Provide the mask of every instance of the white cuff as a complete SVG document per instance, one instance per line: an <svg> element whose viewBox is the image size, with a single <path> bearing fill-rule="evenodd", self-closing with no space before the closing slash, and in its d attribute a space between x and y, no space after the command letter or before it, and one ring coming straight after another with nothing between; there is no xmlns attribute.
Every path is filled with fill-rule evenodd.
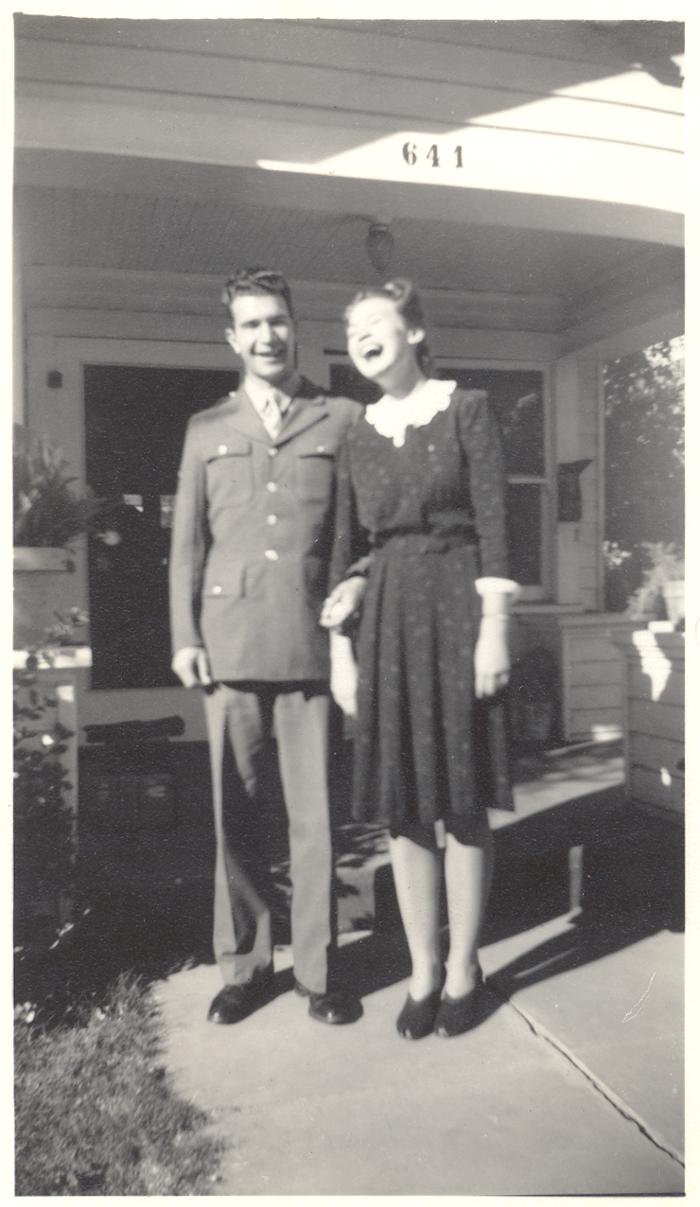
<svg viewBox="0 0 700 1207"><path fill-rule="evenodd" d="M515 602L520 594L520 586L513 580L495 576L478 578L475 582L475 589L480 596L493 593L504 594L509 596L509 602Z"/></svg>

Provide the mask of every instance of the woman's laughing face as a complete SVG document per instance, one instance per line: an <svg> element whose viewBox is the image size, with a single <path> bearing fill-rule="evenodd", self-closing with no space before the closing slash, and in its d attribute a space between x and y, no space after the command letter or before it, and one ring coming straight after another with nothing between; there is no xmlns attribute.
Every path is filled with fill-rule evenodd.
<svg viewBox="0 0 700 1207"><path fill-rule="evenodd" d="M349 312L346 329L349 355L355 368L365 377L371 380L378 380L405 361L415 360L415 348L424 339L425 333L421 328L410 328L394 302L390 298L370 297L357 302Z"/></svg>

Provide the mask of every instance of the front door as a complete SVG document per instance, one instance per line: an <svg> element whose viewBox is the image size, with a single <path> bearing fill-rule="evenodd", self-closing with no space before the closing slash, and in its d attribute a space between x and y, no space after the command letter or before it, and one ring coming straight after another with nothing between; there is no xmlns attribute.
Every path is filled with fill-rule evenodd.
<svg viewBox="0 0 700 1207"><path fill-rule="evenodd" d="M87 482L98 497L110 501L88 541L88 559L93 688L153 688L173 685L177 682L171 672L168 602L168 558L172 512L185 427L191 414L213 404L237 386L237 373L229 370L170 368L102 364L84 366L84 381Z"/></svg>

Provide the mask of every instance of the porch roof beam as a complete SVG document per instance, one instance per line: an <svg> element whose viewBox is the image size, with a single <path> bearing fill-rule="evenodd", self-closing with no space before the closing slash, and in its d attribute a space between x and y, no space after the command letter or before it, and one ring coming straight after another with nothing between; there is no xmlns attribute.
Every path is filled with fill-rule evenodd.
<svg viewBox="0 0 700 1207"><path fill-rule="evenodd" d="M639 204L525 192L520 181L518 191L474 186L474 175L470 172L468 185L454 186L358 176L348 177L316 171L263 169L250 163L227 162L220 141L195 140L187 147L176 131L165 140L157 127L147 147L140 131L138 149L123 131L137 121L132 113L113 114L114 130L109 138L102 123L84 113L57 112L55 107L38 106L19 110L15 183L48 188L79 188L152 195L166 194L203 200L234 200L241 205L270 205L389 219L400 217L453 221L468 225L486 225L624 238L683 247L683 215ZM126 142L129 154L122 154Z"/></svg>

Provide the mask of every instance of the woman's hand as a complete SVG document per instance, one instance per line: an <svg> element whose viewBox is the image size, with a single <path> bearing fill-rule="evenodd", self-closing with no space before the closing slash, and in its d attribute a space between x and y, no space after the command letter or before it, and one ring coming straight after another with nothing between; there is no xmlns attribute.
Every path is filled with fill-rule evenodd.
<svg viewBox="0 0 700 1207"><path fill-rule="evenodd" d="M485 616L481 618L479 635L474 652L475 693L478 698L492 696L507 685L510 673L510 658L508 644L507 618L500 616Z"/></svg>
<svg viewBox="0 0 700 1207"><path fill-rule="evenodd" d="M357 709L356 703L357 693L358 671L350 638L345 637L333 631L331 635L330 653L331 657L331 671L330 684L332 697L346 716L355 717Z"/></svg>
<svg viewBox="0 0 700 1207"><path fill-rule="evenodd" d="M365 576L354 576L339 583L324 602L320 618L320 625L330 629L337 628L356 612L360 606L366 589L367 582Z"/></svg>

